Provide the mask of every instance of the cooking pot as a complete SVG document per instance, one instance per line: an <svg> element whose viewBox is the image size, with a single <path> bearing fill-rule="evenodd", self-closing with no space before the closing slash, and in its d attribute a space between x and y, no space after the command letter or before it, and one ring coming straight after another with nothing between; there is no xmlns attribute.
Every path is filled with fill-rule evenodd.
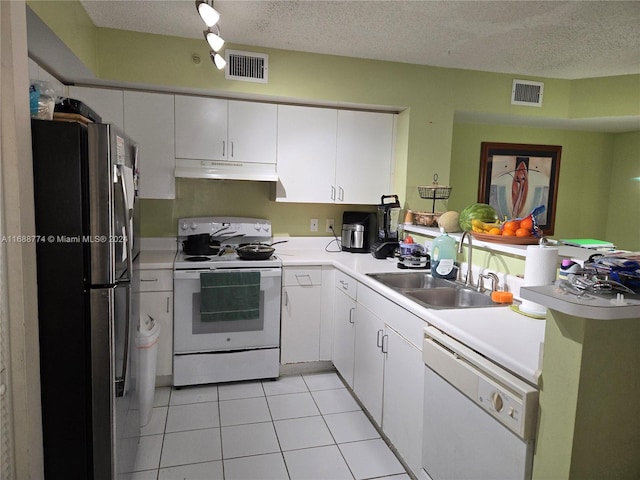
<svg viewBox="0 0 640 480"><path fill-rule="evenodd" d="M196 234L194 235L189 235L185 241L183 241L183 252L188 255L214 255L218 254L221 248L220 246L220 242L212 239L210 234Z"/></svg>
<svg viewBox="0 0 640 480"><path fill-rule="evenodd" d="M275 250L272 245L287 242L287 239L269 244L254 243L246 244L241 244L236 248L236 252L241 259L248 260L267 260L272 256Z"/></svg>

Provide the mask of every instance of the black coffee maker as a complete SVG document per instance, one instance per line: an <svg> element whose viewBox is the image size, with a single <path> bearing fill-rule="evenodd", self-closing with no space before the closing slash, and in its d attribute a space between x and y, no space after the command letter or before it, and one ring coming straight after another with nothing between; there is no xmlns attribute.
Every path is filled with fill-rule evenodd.
<svg viewBox="0 0 640 480"><path fill-rule="evenodd" d="M399 200L397 195L382 195L381 202L378 206L378 237L375 243L371 246L370 251L375 258L381 259L393 256L395 250L399 247L397 225L400 206Z"/></svg>

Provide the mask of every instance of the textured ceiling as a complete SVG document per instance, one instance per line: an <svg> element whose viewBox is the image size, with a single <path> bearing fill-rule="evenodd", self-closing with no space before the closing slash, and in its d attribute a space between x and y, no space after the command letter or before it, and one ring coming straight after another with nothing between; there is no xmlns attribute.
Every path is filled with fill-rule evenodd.
<svg viewBox="0 0 640 480"><path fill-rule="evenodd" d="M404 0L386 1L294 0L282 1L217 0L214 7L221 13L220 26L223 38L229 43L447 67L555 78L572 79L640 73L640 1L410 1ZM82 5L97 26L184 37L202 38L203 24L197 14L194 0L163 1L151 0L82 0Z"/></svg>

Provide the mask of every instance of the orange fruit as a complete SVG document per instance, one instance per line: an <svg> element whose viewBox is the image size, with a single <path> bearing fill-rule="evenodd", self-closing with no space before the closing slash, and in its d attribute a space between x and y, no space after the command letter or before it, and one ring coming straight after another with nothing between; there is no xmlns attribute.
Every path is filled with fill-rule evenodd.
<svg viewBox="0 0 640 480"><path fill-rule="evenodd" d="M515 232L519 227L520 229L520 221L516 220L507 220L509 221L505 222L503 226L504 230L512 230Z"/></svg>
<svg viewBox="0 0 640 480"><path fill-rule="evenodd" d="M531 231L525 228L520 228L515 231L515 235L518 237L527 237L531 235Z"/></svg>
<svg viewBox="0 0 640 480"><path fill-rule="evenodd" d="M502 235L505 236L515 236L515 231L511 229L505 228L504 230L503 228Z"/></svg>
<svg viewBox="0 0 640 480"><path fill-rule="evenodd" d="M532 231L533 229L533 221L531 217L526 217L520 221L520 228L523 228L529 230L527 231Z"/></svg>
<svg viewBox="0 0 640 480"><path fill-rule="evenodd" d="M501 235L501 231L500 228L494 227L495 228L491 228L488 232L488 234L495 235Z"/></svg>

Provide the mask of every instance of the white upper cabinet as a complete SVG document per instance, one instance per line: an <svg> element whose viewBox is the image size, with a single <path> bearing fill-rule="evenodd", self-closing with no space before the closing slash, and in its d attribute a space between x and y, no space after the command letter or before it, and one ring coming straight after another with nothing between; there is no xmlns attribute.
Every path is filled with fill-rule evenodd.
<svg viewBox="0 0 640 480"><path fill-rule="evenodd" d="M139 194L141 198L171 199L175 198L175 179L174 174L175 164L174 121L174 96L169 94L150 93L131 91L124 91L124 129L128 136L132 137L139 145Z"/></svg>
<svg viewBox="0 0 640 480"><path fill-rule="evenodd" d="M94 111L101 116L102 123L112 123L124 131L124 111L123 90L86 87L68 86L69 97L81 101Z"/></svg>
<svg viewBox="0 0 640 480"><path fill-rule="evenodd" d="M263 163L276 164L277 117L277 104L260 103L239 101L229 101L228 116L228 139L229 143L228 160L240 162Z"/></svg>
<svg viewBox="0 0 640 480"><path fill-rule="evenodd" d="M175 150L176 158L181 158L207 160L227 160L227 114L228 100L191 96L175 95Z"/></svg>
<svg viewBox="0 0 640 480"><path fill-rule="evenodd" d="M392 162L394 143L394 114L339 110L338 115L336 173L336 183L337 193L336 202L352 204L379 204L381 196L391 193Z"/></svg>
<svg viewBox="0 0 640 480"><path fill-rule="evenodd" d="M274 164L276 160L277 106L272 104L226 100L193 96L184 96L176 95L175 100L175 126L176 158Z"/></svg>
<svg viewBox="0 0 640 480"><path fill-rule="evenodd" d="M280 105L278 111L278 160L277 167L279 179L276 194L276 201L321 203L378 204L382 195L389 193L392 182L392 164L394 141L394 114L340 110L324 108L287 106Z"/></svg>
<svg viewBox="0 0 640 480"><path fill-rule="evenodd" d="M334 191L337 119L337 109L279 105L278 110L278 154L277 171L279 179L276 196L278 201L295 202L322 203L333 202L331 196Z"/></svg>

